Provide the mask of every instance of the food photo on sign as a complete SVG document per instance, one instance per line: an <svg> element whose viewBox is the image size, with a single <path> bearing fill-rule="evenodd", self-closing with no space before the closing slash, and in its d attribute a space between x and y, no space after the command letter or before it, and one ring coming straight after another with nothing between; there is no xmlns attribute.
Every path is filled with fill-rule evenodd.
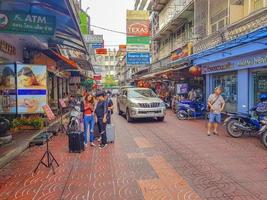
<svg viewBox="0 0 267 200"><path fill-rule="evenodd" d="M15 89L15 75L14 64L10 64L6 65L0 65L0 90Z"/></svg>
<svg viewBox="0 0 267 200"><path fill-rule="evenodd" d="M32 114L35 113L43 113L43 111L42 106L46 105L46 96L42 95L18 95L18 113Z"/></svg>

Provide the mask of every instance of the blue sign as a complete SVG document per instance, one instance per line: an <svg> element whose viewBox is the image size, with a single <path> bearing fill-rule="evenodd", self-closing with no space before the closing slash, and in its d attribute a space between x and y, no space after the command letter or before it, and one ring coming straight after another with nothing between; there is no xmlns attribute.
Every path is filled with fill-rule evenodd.
<svg viewBox="0 0 267 200"><path fill-rule="evenodd" d="M127 64L130 65L143 65L150 64L150 53L129 53L128 51L127 56Z"/></svg>
<svg viewBox="0 0 267 200"><path fill-rule="evenodd" d="M104 44L102 43L95 43L91 45L93 46L92 47L93 49L104 48Z"/></svg>

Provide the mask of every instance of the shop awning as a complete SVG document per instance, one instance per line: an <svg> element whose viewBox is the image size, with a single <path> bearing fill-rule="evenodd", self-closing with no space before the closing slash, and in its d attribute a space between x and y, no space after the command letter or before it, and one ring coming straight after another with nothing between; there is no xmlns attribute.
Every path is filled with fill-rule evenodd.
<svg viewBox="0 0 267 200"><path fill-rule="evenodd" d="M64 45L67 47L74 48L87 54L86 46L83 40L78 22L77 17L74 12L74 6L72 1L68 0L21 0L17 1L13 0L4 0L6 1L1 1L0 5L0 9L6 11L19 12L19 11L33 14L37 14L47 16L52 16L56 18L55 33L53 37L46 37L48 42L49 46L54 46L58 44ZM37 34L34 36L42 39L46 36L41 36Z"/></svg>
<svg viewBox="0 0 267 200"><path fill-rule="evenodd" d="M80 68L83 68L81 69L87 70L94 71L92 64L88 60L80 58L72 57L70 57L70 59L76 62Z"/></svg>
<svg viewBox="0 0 267 200"><path fill-rule="evenodd" d="M59 67L65 70L78 70L78 66L76 62L72 60L71 60L64 56L52 50L44 50L43 53L54 60L58 63Z"/></svg>

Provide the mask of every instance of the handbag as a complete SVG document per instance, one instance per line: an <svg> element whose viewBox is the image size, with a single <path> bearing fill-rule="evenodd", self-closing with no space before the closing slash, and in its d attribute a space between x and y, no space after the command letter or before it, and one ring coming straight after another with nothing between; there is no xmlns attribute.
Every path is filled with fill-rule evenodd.
<svg viewBox="0 0 267 200"><path fill-rule="evenodd" d="M212 106L215 102L216 103L217 100L219 99L220 95L211 103ZM207 105L207 111L210 112L210 108L211 109L209 105Z"/></svg>

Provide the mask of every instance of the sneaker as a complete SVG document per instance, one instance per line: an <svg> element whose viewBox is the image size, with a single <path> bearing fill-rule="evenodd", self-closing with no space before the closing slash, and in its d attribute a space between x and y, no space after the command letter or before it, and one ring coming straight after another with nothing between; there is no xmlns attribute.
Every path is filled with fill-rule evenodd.
<svg viewBox="0 0 267 200"><path fill-rule="evenodd" d="M218 132L216 131L214 131L213 134L219 136Z"/></svg>
<svg viewBox="0 0 267 200"><path fill-rule="evenodd" d="M84 144L85 148L87 148L87 143Z"/></svg>
<svg viewBox="0 0 267 200"><path fill-rule="evenodd" d="M92 141L90 144L91 147L96 147L96 143L95 145Z"/></svg>
<svg viewBox="0 0 267 200"><path fill-rule="evenodd" d="M210 136L211 135L209 131L207 134L207 136Z"/></svg>
<svg viewBox="0 0 267 200"><path fill-rule="evenodd" d="M106 144L101 144L99 147L99 149L103 149L108 145Z"/></svg>
<svg viewBox="0 0 267 200"><path fill-rule="evenodd" d="M101 137L97 139L98 142L102 141L101 140Z"/></svg>

